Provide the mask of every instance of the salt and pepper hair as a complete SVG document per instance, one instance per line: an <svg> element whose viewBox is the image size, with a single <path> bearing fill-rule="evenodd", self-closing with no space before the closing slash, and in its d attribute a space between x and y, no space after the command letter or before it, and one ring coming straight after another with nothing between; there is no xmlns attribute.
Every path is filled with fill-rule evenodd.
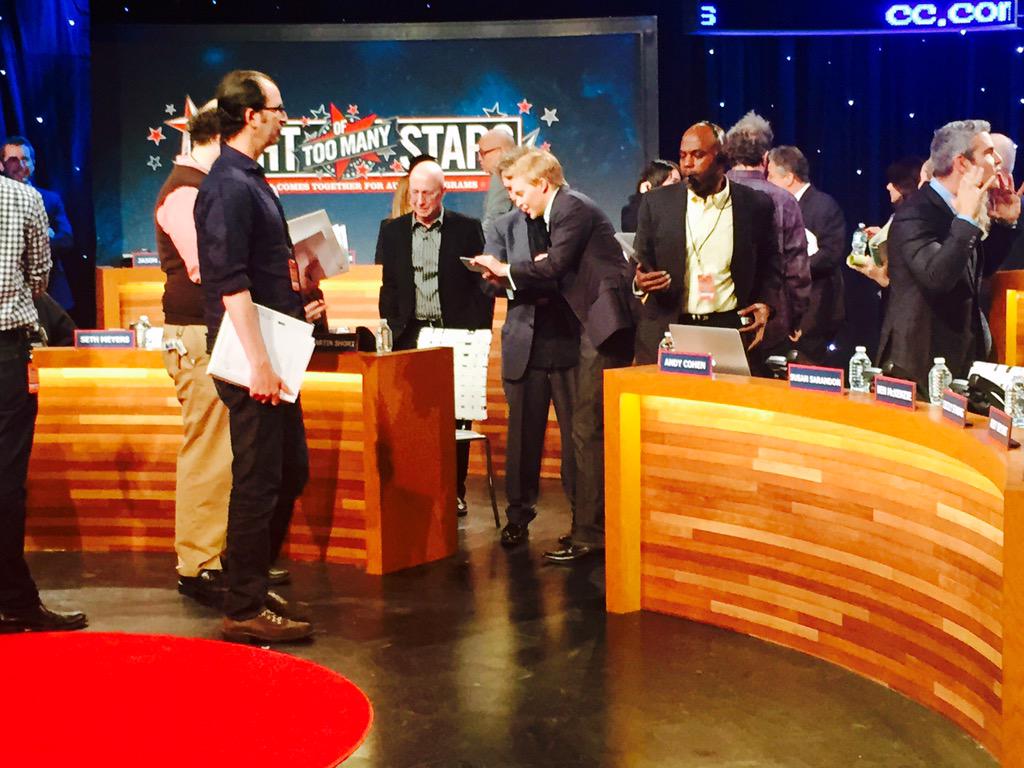
<svg viewBox="0 0 1024 768"><path fill-rule="evenodd" d="M809 182L809 164L807 158L799 148L789 145L783 145L770 150L768 156L771 163L788 173L792 173L795 178L802 182Z"/></svg>
<svg viewBox="0 0 1024 768"><path fill-rule="evenodd" d="M772 147L774 136L769 122L754 111L750 111L732 126L726 134L724 145L724 152L735 165L758 166L763 163L764 155Z"/></svg>
<svg viewBox="0 0 1024 768"><path fill-rule="evenodd" d="M948 123L935 131L930 148L930 160L932 164L934 176L940 178L948 176L952 172L955 159L961 156L970 158L972 153L972 144L975 136L983 132L990 132L991 127L989 122L982 120L962 120Z"/></svg>

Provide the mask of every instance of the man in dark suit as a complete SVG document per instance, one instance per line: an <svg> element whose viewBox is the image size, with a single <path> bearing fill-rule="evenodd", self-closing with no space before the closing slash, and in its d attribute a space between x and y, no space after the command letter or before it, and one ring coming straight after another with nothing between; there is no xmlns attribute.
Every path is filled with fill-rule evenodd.
<svg viewBox="0 0 1024 768"><path fill-rule="evenodd" d="M998 269L1018 234L1015 226L1021 210L1020 191L1006 190L998 174L1001 162L989 135L989 124L979 119L952 122L934 132L930 156L935 176L898 208L889 230L888 255L890 302L882 328L880 362L893 364L898 372L916 381L921 395L927 396L927 377L935 357L943 357L954 378L965 378L973 361L986 359L991 346L991 335L981 306L980 287L982 277ZM982 238L988 226L988 238Z"/></svg>
<svg viewBox="0 0 1024 768"><path fill-rule="evenodd" d="M379 295L379 314L388 321L393 333L395 350L415 349L421 328L438 327L469 329L490 329L493 317L493 298L485 294L480 276L465 268L459 257L470 257L481 253L484 242L479 221L443 208L444 175L437 162L427 161L415 166L408 177L412 212L389 221L381 227L378 246L383 272L383 279ZM468 471L468 443L461 443L457 452L457 514L466 515L465 482ZM462 428L469 428L469 422L456 422Z"/></svg>
<svg viewBox="0 0 1024 768"><path fill-rule="evenodd" d="M633 300L629 288L630 269L614 236L614 225L592 200L581 193L568 189L558 160L547 151L530 150L510 169L512 201L532 219L543 219L550 237L549 251L529 261L506 264L487 254L474 260L488 269L488 280L518 290L543 288L552 279L581 325L576 406L572 417L577 476L574 532L561 548L544 554L547 559L565 564L581 560L604 546L604 456L603 371L630 365L633 353Z"/></svg>
<svg viewBox="0 0 1024 768"><path fill-rule="evenodd" d="M829 195L809 183L809 164L804 154L796 146L779 146L768 153L768 180L794 195L799 203L808 237L811 279L810 301L801 325L797 348L814 362L823 363L828 357L828 345L834 338L845 317L842 269L848 249L846 222L838 203Z"/></svg>
<svg viewBox="0 0 1024 768"><path fill-rule="evenodd" d="M55 191L35 187L42 197L49 224L48 232L53 263L48 292L66 309L71 309L75 304L63 262L74 244L72 230L61 196ZM35 169L35 150L26 138L19 136L9 136L1 149L4 172L9 178L34 186L31 179Z"/></svg>
<svg viewBox="0 0 1024 768"><path fill-rule="evenodd" d="M636 337L636 361L641 364L655 363L659 345L671 323L737 328L750 339L748 351L760 344L773 309L770 302L780 295L783 271L774 221L774 205L767 195L744 185L731 183L726 176L727 163L722 153L723 131L713 123L697 123L683 134L680 145L680 166L684 184L655 189L645 195L640 208L636 238L636 288L645 295Z"/></svg>
<svg viewBox="0 0 1024 768"><path fill-rule="evenodd" d="M561 437L561 482L570 506L574 507L576 470L572 440L572 415L576 392L576 368L579 357L579 323L560 293L555 280L542 287L508 292L507 316L502 329L502 381L509 409L506 448L506 469L507 523L501 534L501 545L512 548L528 539L528 525L536 515L542 455L550 405L554 404ZM486 234L484 251L509 264L529 264L536 257L549 251L549 237L542 218L532 219L517 208L493 220Z"/></svg>

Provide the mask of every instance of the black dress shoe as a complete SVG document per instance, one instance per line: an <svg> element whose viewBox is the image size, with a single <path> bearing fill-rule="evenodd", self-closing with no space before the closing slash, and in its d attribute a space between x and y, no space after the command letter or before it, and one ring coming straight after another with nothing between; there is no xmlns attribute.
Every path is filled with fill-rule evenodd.
<svg viewBox="0 0 1024 768"><path fill-rule="evenodd" d="M456 511L457 517L463 517L467 516L468 512L468 505L463 497L457 497L456 507Z"/></svg>
<svg viewBox="0 0 1024 768"><path fill-rule="evenodd" d="M268 591L265 601L265 607L274 613L292 621L310 623L311 617L308 611L302 607L302 604L286 600L285 598L278 593L273 591Z"/></svg>
<svg viewBox="0 0 1024 768"><path fill-rule="evenodd" d="M202 605L220 610L227 588L226 580L222 571L218 570L204 570L194 577L179 576L178 583L178 590L180 594L195 600Z"/></svg>
<svg viewBox="0 0 1024 768"><path fill-rule="evenodd" d="M40 603L32 608L22 609L12 609L0 611L0 633L28 632L37 631L60 631L75 630L83 628L87 625L87 616L81 612L60 612L49 610Z"/></svg>
<svg viewBox="0 0 1024 768"><path fill-rule="evenodd" d="M287 584L290 582L290 572L286 569L275 567L270 567L268 570L268 584L277 586Z"/></svg>
<svg viewBox="0 0 1024 768"><path fill-rule="evenodd" d="M543 556L549 561L557 563L572 563L583 559L595 553L597 550L587 545L575 544L570 543L567 547L557 550L545 552Z"/></svg>
<svg viewBox="0 0 1024 768"><path fill-rule="evenodd" d="M525 542L529 537L528 526L510 522L502 529L501 533L500 542L503 547L510 548L514 548Z"/></svg>
<svg viewBox="0 0 1024 768"><path fill-rule="evenodd" d="M568 548L572 543L572 532L559 536L557 541L562 548Z"/></svg>

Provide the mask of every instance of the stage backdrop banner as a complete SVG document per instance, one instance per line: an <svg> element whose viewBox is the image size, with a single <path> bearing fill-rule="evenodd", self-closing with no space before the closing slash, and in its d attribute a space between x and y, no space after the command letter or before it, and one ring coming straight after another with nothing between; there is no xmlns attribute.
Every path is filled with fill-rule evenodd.
<svg viewBox="0 0 1024 768"><path fill-rule="evenodd" d="M448 178L445 206L479 218L489 179L478 166L477 141L489 128L506 124L521 143L548 148L560 158L571 186L593 197L615 223L642 167L657 147L656 20L646 18L413 25L286 26L100 26L94 37L94 169L99 264L119 264L123 252L154 247L153 204L176 156L189 152L188 117L212 96L220 77L235 68L263 70L278 83L289 118L280 140L259 159L290 217L324 208L334 223L346 225L355 262L371 263L380 221L390 213L391 196L410 159L425 152L438 158Z"/></svg>

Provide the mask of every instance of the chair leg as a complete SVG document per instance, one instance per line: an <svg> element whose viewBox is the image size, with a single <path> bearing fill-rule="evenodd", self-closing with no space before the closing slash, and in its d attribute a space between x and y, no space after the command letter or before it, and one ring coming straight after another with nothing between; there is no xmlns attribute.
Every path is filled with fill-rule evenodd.
<svg viewBox="0 0 1024 768"><path fill-rule="evenodd" d="M485 438L484 441L488 483L492 507L496 528L500 528L501 526L494 485L493 476L491 451L489 442L489 438Z"/></svg>

